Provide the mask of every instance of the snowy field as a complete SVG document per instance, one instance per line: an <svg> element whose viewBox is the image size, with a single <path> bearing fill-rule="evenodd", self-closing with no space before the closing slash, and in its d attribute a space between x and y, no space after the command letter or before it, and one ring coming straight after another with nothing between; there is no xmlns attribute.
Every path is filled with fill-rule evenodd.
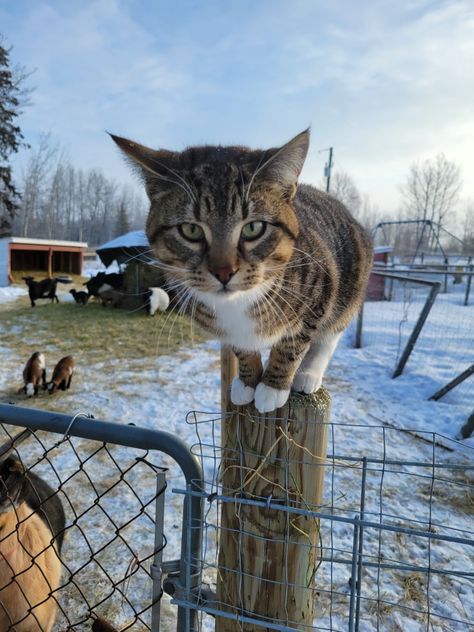
<svg viewBox="0 0 474 632"><path fill-rule="evenodd" d="M367 305L364 348L352 349L353 330L348 331L333 359L325 384L332 396L330 452L338 457L327 469L325 502L336 515L351 517L360 510L361 461L344 462L344 457L410 461L421 465L369 466L366 495L366 519L462 538L471 538L474 509L474 438L459 440L459 431L472 409L472 386L433 403L426 398L453 377L452 372L472 358L473 307L463 308L456 293L438 297L437 308L402 376L393 381L390 376L410 325L421 307L413 295ZM201 454L210 491L216 483L217 468L211 446L219 443L219 422L212 421L219 415L219 345L213 341L184 347L172 355L133 357L126 363L109 359L80 367L71 391L50 399L41 394L35 402L16 396L16 403L71 413L87 412L100 419L162 429L178 435ZM472 580L443 573L423 573L424 568L472 573L474 558L472 546L368 529L365 538L366 568L362 584L361 631L474 630L474 594ZM316 577L320 599L315 629L347 630L350 567L339 559L350 559L352 528L346 522L321 522L324 561ZM73 476L66 489L75 502L88 506L98 494L89 481L103 489L116 468L108 453L95 453L90 441L73 440L74 451L87 461L86 475L73 475L79 462L68 441L53 449L58 437L40 436L49 450L60 480ZM91 551L78 534L87 528L88 538L102 544L112 525L96 507L65 537L65 554L68 567L89 591L94 586L100 601L110 588L97 566L81 569ZM115 523L126 520L125 513L129 507L132 515L141 509L132 492L138 490L147 504L155 494L152 468L146 463L134 466L104 502ZM164 555L167 560L179 557L181 496L170 493L172 488L184 488L178 469L170 459L155 454L146 456L148 462L169 467L165 532L168 540ZM25 359L16 355L15 336L28 334L34 346L34 332L20 331L11 326L12 345L0 350L3 370L0 375L0 392L11 392L12 375L18 382ZM206 582L215 583L215 546L217 517L213 507L206 507ZM131 536L140 559L147 558L153 551L153 528L145 511ZM145 573L137 572L128 582L127 594L136 609L146 608L149 582ZM126 576L131 556L119 554L121 543L116 541L104 551L104 565L112 560L116 581ZM117 627L130 623L130 609L122 599L98 609ZM60 600L67 612L84 610L79 591L66 589ZM162 629L167 632L175 629L175 611L165 595L162 606ZM138 452L113 446L109 451L122 468L133 461ZM20 454L31 465L45 450L32 441L31 450ZM376 561L408 565L406 573L376 566ZM184 421L189 410L206 411L196 424ZM148 630L149 612L131 630ZM204 616L200 622L205 629L213 629L213 619ZM16 299L11 287L8 293L0 292L0 301ZM442 469L433 466L433 462L455 467ZM72 629L89 630L90 624ZM63 629L59 618L56 630Z"/></svg>

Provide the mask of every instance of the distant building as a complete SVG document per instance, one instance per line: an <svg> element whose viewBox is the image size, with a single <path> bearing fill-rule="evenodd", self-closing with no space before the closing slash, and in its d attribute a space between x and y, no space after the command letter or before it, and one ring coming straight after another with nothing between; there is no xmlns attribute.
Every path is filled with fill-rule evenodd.
<svg viewBox="0 0 474 632"><path fill-rule="evenodd" d="M51 240L6 236L0 238L0 287L6 286L13 281L14 274L18 272L27 272L33 275L48 277L61 274L71 274L82 275L83 257L88 243L80 242Z"/></svg>
<svg viewBox="0 0 474 632"><path fill-rule="evenodd" d="M381 276L372 274L369 280L366 296L366 300L371 301L379 301L385 299L385 278ZM374 248L373 262L379 267L386 266L390 263L390 256L393 250L392 246L380 246Z"/></svg>

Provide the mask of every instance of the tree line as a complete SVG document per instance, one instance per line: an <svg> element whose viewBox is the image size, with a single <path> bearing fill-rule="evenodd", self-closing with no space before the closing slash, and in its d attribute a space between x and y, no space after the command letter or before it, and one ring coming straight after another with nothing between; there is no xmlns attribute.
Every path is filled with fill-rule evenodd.
<svg viewBox="0 0 474 632"><path fill-rule="evenodd" d="M30 158L19 179L18 187L21 197L13 222L13 231L16 236L83 241L92 246L96 246L131 230L143 228L147 210L144 198L129 186L118 186L114 181L107 178L97 169L86 170L78 169L66 159L58 146L53 143L50 136L46 134L41 137L37 147L31 150Z"/></svg>

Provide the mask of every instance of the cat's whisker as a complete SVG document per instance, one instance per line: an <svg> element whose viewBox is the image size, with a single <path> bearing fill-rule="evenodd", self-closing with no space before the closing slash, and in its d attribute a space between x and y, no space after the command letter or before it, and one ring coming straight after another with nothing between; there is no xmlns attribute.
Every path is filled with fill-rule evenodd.
<svg viewBox="0 0 474 632"><path fill-rule="evenodd" d="M294 336L290 322L280 305L278 305L277 301L272 297L270 293L265 293L262 297L267 303L270 308L270 311L274 311L271 308L276 309L278 313L276 314L279 318L279 323L282 327L286 327L287 331L291 336L293 341L293 346L295 343Z"/></svg>
<svg viewBox="0 0 474 632"><path fill-rule="evenodd" d="M175 295L171 300L169 305L169 309L168 313L163 323L159 333L156 346L156 350L158 350L164 330L174 312L174 309L170 309L174 304L175 309L179 305L181 301L185 296L188 289L187 287L183 286Z"/></svg>

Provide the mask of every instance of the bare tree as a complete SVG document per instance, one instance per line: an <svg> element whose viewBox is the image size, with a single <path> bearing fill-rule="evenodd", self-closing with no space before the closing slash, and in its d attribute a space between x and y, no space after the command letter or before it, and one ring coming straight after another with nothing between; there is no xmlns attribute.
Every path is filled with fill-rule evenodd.
<svg viewBox="0 0 474 632"><path fill-rule="evenodd" d="M351 176L346 171L338 171L332 176L330 194L343 203L356 218L358 216L361 206L361 196Z"/></svg>
<svg viewBox="0 0 474 632"><path fill-rule="evenodd" d="M48 181L49 175L57 159L58 151L58 147L51 139L50 134L44 134L40 136L38 147L33 152L25 169L23 170L20 181L21 204L20 204L14 226L16 232L21 236L28 237L31 233L32 224L39 215L43 215L41 210L48 186Z"/></svg>
<svg viewBox="0 0 474 632"><path fill-rule="evenodd" d="M449 160L442 154L438 154L433 160L426 160L421 164L415 163L410 166L407 179L401 190L403 201L403 206L406 219L427 220L435 223L434 230L426 230L426 225L420 225L417 230L417 240L421 243L426 239L425 245L429 247L433 246L433 242L439 235L439 231L444 228L452 216L457 202L462 183L459 165Z"/></svg>
<svg viewBox="0 0 474 632"><path fill-rule="evenodd" d="M464 214L461 225L462 229L462 235L463 247L464 253L470 255L474 255L474 200L469 200L466 205L464 210Z"/></svg>

